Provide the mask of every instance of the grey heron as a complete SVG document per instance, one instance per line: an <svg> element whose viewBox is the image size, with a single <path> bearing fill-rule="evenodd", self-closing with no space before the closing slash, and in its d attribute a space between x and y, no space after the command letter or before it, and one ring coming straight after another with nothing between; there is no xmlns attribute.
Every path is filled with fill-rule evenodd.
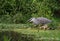
<svg viewBox="0 0 60 41"><path fill-rule="evenodd" d="M44 29L47 27L47 25L45 24L48 24L52 22L53 21L47 18L41 17L35 18L34 16L32 19L31 17L28 21L33 23L35 25L41 25L41 27L42 29L44 26ZM46 26L45 28L44 25L45 26Z"/></svg>

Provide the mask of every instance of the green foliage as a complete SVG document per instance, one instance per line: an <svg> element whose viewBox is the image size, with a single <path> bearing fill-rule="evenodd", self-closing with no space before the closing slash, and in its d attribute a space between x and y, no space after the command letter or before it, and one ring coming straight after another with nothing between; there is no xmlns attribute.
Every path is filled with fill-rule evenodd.
<svg viewBox="0 0 60 41"><path fill-rule="evenodd" d="M3 36L4 40L3 38L3 41L10 41L10 38L9 40L7 36Z"/></svg>
<svg viewBox="0 0 60 41"><path fill-rule="evenodd" d="M27 20L32 17L46 17L51 19L52 17L53 19L54 11L60 9L60 2L59 4L60 1L58 0L1 0L0 3L0 22L3 23L18 23L16 24L21 23L26 23Z"/></svg>
<svg viewBox="0 0 60 41"><path fill-rule="evenodd" d="M0 41L43 41L41 40L46 41L60 41L60 30L48 30L44 31L46 30L42 31L44 30L39 30L39 33L37 30L29 29L19 29L21 30L16 29L14 30L0 30Z"/></svg>
<svg viewBox="0 0 60 41"><path fill-rule="evenodd" d="M33 36L29 34L18 33L13 31L3 31L1 32L0 33L0 40L3 41L33 41ZM3 33L4 33L4 34L3 35Z"/></svg>
<svg viewBox="0 0 60 41"><path fill-rule="evenodd" d="M54 22L52 22L49 26L50 30L54 30L58 28L59 28L58 25L58 23Z"/></svg>
<svg viewBox="0 0 60 41"><path fill-rule="evenodd" d="M32 24L0 24L0 29L10 29L8 30L13 29L25 29L33 27L32 26Z"/></svg>

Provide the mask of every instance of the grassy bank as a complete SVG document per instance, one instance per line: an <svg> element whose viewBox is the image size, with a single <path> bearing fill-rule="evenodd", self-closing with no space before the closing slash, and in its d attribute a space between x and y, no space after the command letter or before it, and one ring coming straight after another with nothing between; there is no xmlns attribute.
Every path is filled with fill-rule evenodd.
<svg viewBox="0 0 60 41"><path fill-rule="evenodd" d="M37 28L31 28L32 26L32 24L1 24L0 22L0 41L60 41L60 30L55 29L57 30L39 30L39 33Z"/></svg>
<svg viewBox="0 0 60 41"><path fill-rule="evenodd" d="M0 40L5 38L2 38L2 36L6 38L6 40L9 40L9 41L60 41L60 31L59 30L39 30L39 33L37 29L13 29L14 30L2 29L2 30L0 30L0 35L1 37L0 37ZM2 34L1 34L2 33ZM6 37L7 37L7 38ZM11 39L10 39L11 38Z"/></svg>

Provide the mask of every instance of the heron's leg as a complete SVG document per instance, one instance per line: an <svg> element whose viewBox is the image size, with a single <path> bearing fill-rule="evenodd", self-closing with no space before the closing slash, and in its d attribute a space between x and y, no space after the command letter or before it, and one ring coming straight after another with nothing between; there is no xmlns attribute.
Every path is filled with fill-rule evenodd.
<svg viewBox="0 0 60 41"><path fill-rule="evenodd" d="M35 28L39 27L37 26L39 25L34 25Z"/></svg>
<svg viewBox="0 0 60 41"><path fill-rule="evenodd" d="M47 27L49 26L45 25L41 27L45 30L49 28Z"/></svg>
<svg viewBox="0 0 60 41"><path fill-rule="evenodd" d="M40 24L39 27L40 31L42 28L42 24Z"/></svg>

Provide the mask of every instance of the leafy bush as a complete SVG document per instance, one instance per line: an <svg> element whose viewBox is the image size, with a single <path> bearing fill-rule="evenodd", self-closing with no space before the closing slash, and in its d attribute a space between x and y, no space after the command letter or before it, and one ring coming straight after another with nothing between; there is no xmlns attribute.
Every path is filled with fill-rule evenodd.
<svg viewBox="0 0 60 41"><path fill-rule="evenodd" d="M49 24L49 28L53 30L54 30L58 28L60 27L58 27L59 25L58 21L54 18L52 18L52 22Z"/></svg>
<svg viewBox="0 0 60 41"><path fill-rule="evenodd" d="M27 20L32 17L39 17L43 16L41 17L46 17L50 19L55 17L52 16L54 15L54 11L60 9L60 4L59 6L60 2L59 4L60 1L58 0L23 0L25 1L21 0L1 0L0 3L0 23L18 23L16 24L21 23L26 23Z"/></svg>

